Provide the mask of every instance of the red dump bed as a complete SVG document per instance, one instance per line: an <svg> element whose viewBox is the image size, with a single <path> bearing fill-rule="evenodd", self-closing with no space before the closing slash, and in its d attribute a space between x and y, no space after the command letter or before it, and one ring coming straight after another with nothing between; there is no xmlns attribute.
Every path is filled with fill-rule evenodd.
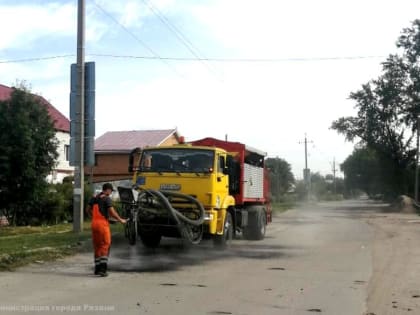
<svg viewBox="0 0 420 315"><path fill-rule="evenodd" d="M265 204L269 202L269 181L268 172L264 166L264 159L266 153L257 149L253 148L242 143L225 141L213 138L206 138L190 142L192 145L201 146L217 147L225 150L234 156L236 161L238 161L240 165L240 176L241 182L239 194L234 195L236 204L241 205L246 203L259 204Z"/></svg>

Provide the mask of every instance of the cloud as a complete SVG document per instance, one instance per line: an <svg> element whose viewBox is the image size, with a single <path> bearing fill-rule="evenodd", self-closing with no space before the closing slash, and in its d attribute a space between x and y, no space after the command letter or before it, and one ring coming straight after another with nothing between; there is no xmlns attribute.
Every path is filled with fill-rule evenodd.
<svg viewBox="0 0 420 315"><path fill-rule="evenodd" d="M77 25L77 5L73 0L72 3L52 2L48 2L45 4L33 4L29 1L22 3L16 4L0 5L0 28L8 31L2 33L2 39L0 42L0 51L15 50L27 50L30 46L32 51L37 51L37 56L42 55L49 50L58 48L44 45L37 45L37 42L44 38L48 38L50 43L59 40L67 39L67 43L76 45ZM86 39L87 45L94 45L100 41L106 34L115 30L115 26L113 22L96 8L94 4L88 3L86 9ZM112 2L107 11L111 16L115 15L117 19L126 27L141 27L141 21L140 16L144 9L140 10L138 1L128 1L123 5Z"/></svg>
<svg viewBox="0 0 420 315"><path fill-rule="evenodd" d="M215 41L221 43L236 56L261 57L301 57L371 55L389 53L395 50L394 42L402 28L407 26L408 22L416 18L420 5L417 1L409 0L404 0L397 7L395 1L365 1L361 0L347 1L323 0L316 1L308 0L281 1L275 0L258 1L250 0L213 0L211 5L197 5L192 8L195 19ZM396 29L395 24L401 25Z"/></svg>
<svg viewBox="0 0 420 315"><path fill-rule="evenodd" d="M104 0L100 1L96 0L92 6L93 7L97 7L102 16L104 16L103 10L109 14L125 27L130 29L133 28L140 28L143 24L146 17L154 16L152 15L156 14L150 9L149 5L160 10L164 11L174 6L175 2L174 0L162 0L158 1L144 0L127 0L123 2L117 1L106 1ZM106 19L110 19L108 16Z"/></svg>
<svg viewBox="0 0 420 315"><path fill-rule="evenodd" d="M0 42L0 50L9 49L23 49L34 43L38 39L45 36L52 38L59 37L73 36L75 33L75 7L71 4L48 3L44 5L33 5L29 4L19 5L0 5L0 28L7 31L2 32L2 39Z"/></svg>
<svg viewBox="0 0 420 315"><path fill-rule="evenodd" d="M138 1L130 0L128 1L124 1L124 3L113 1L93 1L92 8L98 13L95 15L95 19L107 21L107 25L112 25L112 28L116 27L113 18L125 27L129 28L134 27L141 27L141 17L145 15L145 11L142 7L142 4Z"/></svg>

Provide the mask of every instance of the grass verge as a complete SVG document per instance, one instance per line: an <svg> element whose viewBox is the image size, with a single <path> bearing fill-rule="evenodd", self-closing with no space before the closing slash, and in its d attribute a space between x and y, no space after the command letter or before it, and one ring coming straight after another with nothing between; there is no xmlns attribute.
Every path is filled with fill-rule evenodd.
<svg viewBox="0 0 420 315"><path fill-rule="evenodd" d="M293 208L294 208L295 204L292 202L284 202L282 203L273 203L272 205L272 209L274 213L278 214L284 212Z"/></svg>
<svg viewBox="0 0 420 315"><path fill-rule="evenodd" d="M30 263L40 263L57 259L89 249L91 235L90 226L90 222L85 222L83 232L81 233L72 233L72 224L61 224L53 226L27 227L0 227L0 271L11 270ZM112 233L121 232L122 225L113 224L111 227Z"/></svg>

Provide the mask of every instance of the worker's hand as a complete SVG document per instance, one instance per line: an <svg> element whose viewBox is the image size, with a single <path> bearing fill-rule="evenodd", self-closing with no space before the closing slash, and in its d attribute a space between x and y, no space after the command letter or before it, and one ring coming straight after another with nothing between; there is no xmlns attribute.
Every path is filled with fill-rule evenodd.
<svg viewBox="0 0 420 315"><path fill-rule="evenodd" d="M121 219L121 221L119 221L123 224L126 224L127 222L127 220L125 219Z"/></svg>

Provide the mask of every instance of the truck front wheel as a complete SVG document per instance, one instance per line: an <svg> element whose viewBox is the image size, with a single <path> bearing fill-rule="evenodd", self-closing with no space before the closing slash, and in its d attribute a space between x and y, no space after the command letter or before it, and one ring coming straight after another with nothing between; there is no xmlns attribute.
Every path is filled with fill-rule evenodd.
<svg viewBox="0 0 420 315"><path fill-rule="evenodd" d="M223 249L230 245L233 237L233 224L232 217L230 212L227 212L226 214L224 228L223 235L219 235L215 234L213 239L215 247L222 249Z"/></svg>

